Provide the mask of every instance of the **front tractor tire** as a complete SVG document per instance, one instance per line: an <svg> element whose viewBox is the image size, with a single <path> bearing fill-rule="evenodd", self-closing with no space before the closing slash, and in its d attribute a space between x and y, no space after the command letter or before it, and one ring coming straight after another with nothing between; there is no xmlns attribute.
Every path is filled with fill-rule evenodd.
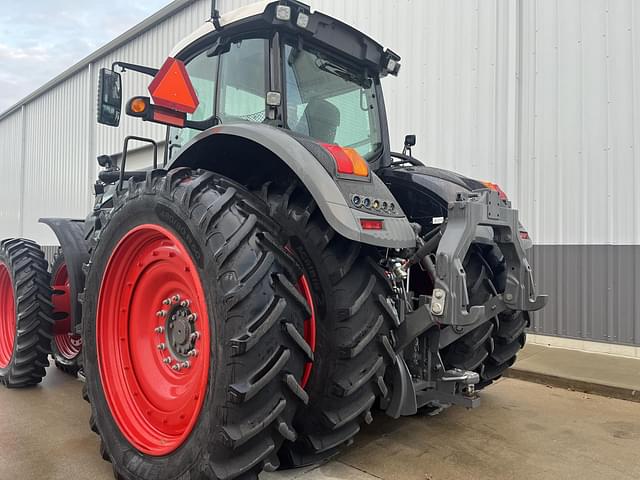
<svg viewBox="0 0 640 480"><path fill-rule="evenodd" d="M309 400L301 385L309 347L304 338L304 328L310 307L296 289L297 278L292 273L293 259L280 248L284 243L267 216L264 205L235 183L209 172L179 169L168 172L160 170L149 172L145 182L130 181L126 190L116 195L113 212L103 218L94 237L83 300L83 349L87 399L91 402L91 428L101 436L102 457L113 463L115 476L121 480L168 479L256 479L261 470L278 468L277 452L284 440L297 438L292 422L297 409Z"/></svg>
<svg viewBox="0 0 640 480"><path fill-rule="evenodd" d="M51 346L52 354L56 367L67 374L74 376L81 370L82 350L82 337L72 332L71 317L71 300L69 275L63 252L60 248L54 259L51 268L51 283L53 306L53 316L55 324Z"/></svg>
<svg viewBox="0 0 640 480"><path fill-rule="evenodd" d="M48 264L41 249L33 241L22 239L8 239L0 242L0 382L10 388L31 386L41 382L46 373L53 326L51 296L49 281Z"/></svg>
<svg viewBox="0 0 640 480"><path fill-rule="evenodd" d="M389 394L384 379L386 368L393 360L385 343L391 348L393 321L393 314L384 305L391 294L390 285L381 268L376 264L375 253L360 244L340 236L328 225L315 202L301 184L295 183L284 188L267 182L257 194L268 204L271 217L278 222L288 239L288 249L294 253L303 267L301 282L309 286L315 314L315 358L306 387L310 400L309 404L298 413L294 425L299 434L298 440L285 442L280 454L283 467L292 468L316 463L334 455L354 438L363 423L370 423L376 400Z"/></svg>

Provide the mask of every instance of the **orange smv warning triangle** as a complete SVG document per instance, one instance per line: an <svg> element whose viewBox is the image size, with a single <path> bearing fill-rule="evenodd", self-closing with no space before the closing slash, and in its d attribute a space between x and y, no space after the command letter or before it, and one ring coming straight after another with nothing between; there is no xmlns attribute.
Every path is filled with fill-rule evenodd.
<svg viewBox="0 0 640 480"><path fill-rule="evenodd" d="M199 103L197 96L183 62L174 58L169 57L158 72L149 86L148 89L155 104L164 107L184 113L193 113L196 109Z"/></svg>

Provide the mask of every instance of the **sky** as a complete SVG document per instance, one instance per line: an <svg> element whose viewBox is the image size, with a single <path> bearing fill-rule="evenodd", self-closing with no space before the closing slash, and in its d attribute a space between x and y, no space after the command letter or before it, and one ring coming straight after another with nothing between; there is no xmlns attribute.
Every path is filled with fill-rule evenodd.
<svg viewBox="0 0 640 480"><path fill-rule="evenodd" d="M77 62L171 2L171 0L0 0L0 113L5 110Z"/></svg>

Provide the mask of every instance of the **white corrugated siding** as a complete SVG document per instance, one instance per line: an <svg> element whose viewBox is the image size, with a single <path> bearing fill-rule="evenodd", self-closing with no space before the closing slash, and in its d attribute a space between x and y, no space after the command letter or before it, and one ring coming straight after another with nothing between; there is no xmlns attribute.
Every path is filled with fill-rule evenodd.
<svg viewBox="0 0 640 480"><path fill-rule="evenodd" d="M37 223L40 217L65 217L84 218L90 206L90 189L93 180L89 174L96 160L91 158L90 141L92 133L92 112L93 100L89 93L90 76L88 67L25 106L25 121L24 188L23 209L24 219L22 235L47 245L56 244L55 237L48 227Z"/></svg>
<svg viewBox="0 0 640 480"><path fill-rule="evenodd" d="M0 197L0 231L2 238L20 236L21 214L20 201L21 197L22 161L22 126L23 114L21 110L17 111L0 121L0 170L1 174Z"/></svg>
<svg viewBox="0 0 640 480"><path fill-rule="evenodd" d="M548 244L640 244L640 4L635 0L539 0L524 2L523 57L523 94L524 112L522 154L522 180L517 198L537 242Z"/></svg>

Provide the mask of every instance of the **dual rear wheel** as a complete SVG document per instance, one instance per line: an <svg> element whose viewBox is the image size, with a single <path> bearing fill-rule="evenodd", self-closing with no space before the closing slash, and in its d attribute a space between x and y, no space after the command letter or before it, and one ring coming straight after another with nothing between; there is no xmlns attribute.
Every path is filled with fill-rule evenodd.
<svg viewBox="0 0 640 480"><path fill-rule="evenodd" d="M48 358L52 336L53 323L50 284L47 262L39 246L30 240L20 239L8 239L0 242L0 382L8 387L25 387L40 383L45 374L45 368L49 365Z"/></svg>
<svg viewBox="0 0 640 480"><path fill-rule="evenodd" d="M59 249L52 263L51 270L51 285L53 309L53 317L55 321L51 346L52 354L56 367L66 373L74 376L82 369L82 337L72 330L71 314L72 306L70 278L63 251Z"/></svg>

